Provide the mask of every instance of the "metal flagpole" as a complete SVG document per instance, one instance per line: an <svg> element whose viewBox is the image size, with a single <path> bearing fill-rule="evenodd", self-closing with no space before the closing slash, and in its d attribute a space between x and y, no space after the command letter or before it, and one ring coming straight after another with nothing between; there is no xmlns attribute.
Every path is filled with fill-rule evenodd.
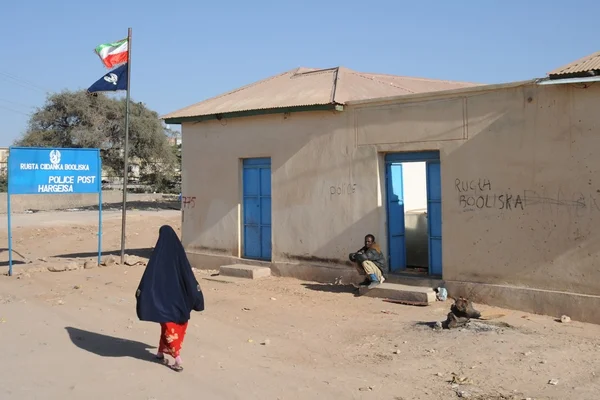
<svg viewBox="0 0 600 400"><path fill-rule="evenodd" d="M127 77L126 107L125 124L124 158L123 189L122 220L121 247L121 264L124 264L126 241L126 219L127 197L128 174L129 132L130 102L131 63L131 48L132 28L128 28L128 40Z"/></svg>

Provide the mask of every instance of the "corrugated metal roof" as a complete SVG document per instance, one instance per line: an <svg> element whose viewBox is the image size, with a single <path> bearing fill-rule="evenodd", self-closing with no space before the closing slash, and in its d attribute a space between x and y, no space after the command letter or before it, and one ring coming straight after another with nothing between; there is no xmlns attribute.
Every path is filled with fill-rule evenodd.
<svg viewBox="0 0 600 400"><path fill-rule="evenodd" d="M552 71L548 74L550 78L554 77L566 75L576 75L580 76L591 75L596 75L592 72L600 72L600 52L597 52L590 55L583 57L564 66L558 68Z"/></svg>
<svg viewBox="0 0 600 400"><path fill-rule="evenodd" d="M298 68L257 82L170 113L161 118L166 119L173 119L258 110L305 106L335 104L344 104L349 101L431 92L476 86L478 84L439 80L357 72L343 67L326 69Z"/></svg>

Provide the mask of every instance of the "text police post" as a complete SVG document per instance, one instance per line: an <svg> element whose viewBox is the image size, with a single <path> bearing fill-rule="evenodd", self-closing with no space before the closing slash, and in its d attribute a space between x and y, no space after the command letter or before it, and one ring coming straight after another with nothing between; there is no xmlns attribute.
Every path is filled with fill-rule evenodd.
<svg viewBox="0 0 600 400"><path fill-rule="evenodd" d="M7 203L8 207L9 274L12 274L12 247L11 214L10 204L12 195L59 194L87 194L98 193L99 199L98 263L100 263L101 253L102 219L101 162L99 149L63 149L41 148L11 147L9 151L8 166L8 190Z"/></svg>

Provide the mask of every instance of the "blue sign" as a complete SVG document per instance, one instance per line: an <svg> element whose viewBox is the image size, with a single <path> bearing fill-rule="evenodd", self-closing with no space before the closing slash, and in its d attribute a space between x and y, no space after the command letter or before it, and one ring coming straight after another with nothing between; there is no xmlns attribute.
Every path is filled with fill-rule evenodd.
<svg viewBox="0 0 600 400"><path fill-rule="evenodd" d="M11 147L8 162L8 193L13 194L68 194L97 193L101 192L101 162L99 149L79 149Z"/></svg>

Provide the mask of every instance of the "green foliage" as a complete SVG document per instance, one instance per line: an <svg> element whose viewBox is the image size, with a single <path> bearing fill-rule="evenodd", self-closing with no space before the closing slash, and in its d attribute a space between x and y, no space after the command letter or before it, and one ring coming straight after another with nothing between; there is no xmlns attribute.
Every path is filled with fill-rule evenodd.
<svg viewBox="0 0 600 400"><path fill-rule="evenodd" d="M45 104L32 115L26 133L15 144L20 146L35 147L102 148L103 167L114 176L122 176L124 164L125 110L125 99L112 98L103 94L91 95L84 91L65 91L49 95ZM143 173L151 176L142 176L141 180L157 184L173 178L173 172L177 164L177 159L167 138L172 133L166 129L156 112L146 108L144 104L132 102L130 106L129 145L129 160L140 160Z"/></svg>

